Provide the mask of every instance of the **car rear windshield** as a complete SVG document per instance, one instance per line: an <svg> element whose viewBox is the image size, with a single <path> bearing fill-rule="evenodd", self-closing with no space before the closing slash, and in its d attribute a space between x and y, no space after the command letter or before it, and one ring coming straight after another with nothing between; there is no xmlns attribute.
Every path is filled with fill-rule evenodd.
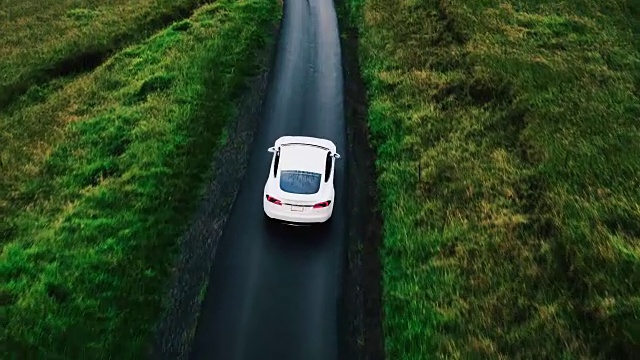
<svg viewBox="0 0 640 360"><path fill-rule="evenodd" d="M293 170L284 170L281 172L280 183L280 187L284 192L299 194L314 194L318 192L321 184L321 174L312 172Z"/></svg>

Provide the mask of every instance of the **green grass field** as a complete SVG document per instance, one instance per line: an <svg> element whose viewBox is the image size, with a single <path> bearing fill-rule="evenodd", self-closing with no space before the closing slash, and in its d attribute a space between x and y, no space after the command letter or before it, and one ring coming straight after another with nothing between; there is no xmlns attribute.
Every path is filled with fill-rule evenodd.
<svg viewBox="0 0 640 360"><path fill-rule="evenodd" d="M141 40L171 21L188 16L189 12L206 1L200 0L45 0L36 1L4 0L0 9L0 109L32 86L73 70L74 67L86 67L97 61L108 53L134 40Z"/></svg>
<svg viewBox="0 0 640 360"><path fill-rule="evenodd" d="M163 308L163 299L177 245L207 174L215 147L224 141L223 126L232 118L247 76L258 71L257 54L264 47L281 12L279 2L270 0L221 0L198 9L193 16L170 26L138 44L123 49L93 71L51 81L34 87L0 113L0 335L0 358L88 359L93 358L140 359L148 347L151 332ZM136 21L179 6L167 1L105 1L102 7L73 11L71 5L79 1L40 3L24 1L3 6L0 24L0 64L3 86L27 79L53 58L64 57L113 40L122 31L134 31ZM73 28L59 14L90 16L86 27ZM33 29L36 19L48 26ZM6 27L17 29L12 33L5 33ZM30 50L38 49L28 61ZM16 41L26 39L22 46Z"/></svg>
<svg viewBox="0 0 640 360"><path fill-rule="evenodd" d="M551 358L558 359L637 358L640 354L640 6L639 0L587 0L565 1L539 0L347 0L350 22L359 28L361 65L368 91L371 140L377 152L378 181L385 223L383 266L385 347L388 359L468 358Z"/></svg>

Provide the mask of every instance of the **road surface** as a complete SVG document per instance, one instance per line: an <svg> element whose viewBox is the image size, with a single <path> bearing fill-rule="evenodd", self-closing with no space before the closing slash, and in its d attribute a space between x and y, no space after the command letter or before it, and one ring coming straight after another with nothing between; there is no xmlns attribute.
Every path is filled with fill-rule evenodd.
<svg viewBox="0 0 640 360"><path fill-rule="evenodd" d="M337 311L346 228L345 210L346 131L343 112L343 83L337 18L332 0L285 0L283 20L276 58L260 125L252 146L247 171L217 249L190 356L191 359L238 360L288 360L330 360L338 358L338 334ZM320 229L269 225L263 214L262 203L263 189L269 170L272 154L266 151L282 135L297 135L323 137L334 141L342 158L336 161L336 196L333 217L328 226Z"/></svg>

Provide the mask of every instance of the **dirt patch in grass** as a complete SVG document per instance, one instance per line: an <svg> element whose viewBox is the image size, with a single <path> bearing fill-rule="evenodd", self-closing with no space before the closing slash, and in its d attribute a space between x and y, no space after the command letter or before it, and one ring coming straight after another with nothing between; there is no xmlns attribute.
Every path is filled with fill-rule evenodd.
<svg viewBox="0 0 640 360"><path fill-rule="evenodd" d="M94 69L118 50L137 40L141 40L175 21L189 17L196 8L212 1L194 0L180 0L176 1L156 0L74 1L66 0L54 1L50 0L34 2L10 0L4 3L0 16L0 103L0 109L4 109L34 86L42 86L51 79L80 74Z"/></svg>

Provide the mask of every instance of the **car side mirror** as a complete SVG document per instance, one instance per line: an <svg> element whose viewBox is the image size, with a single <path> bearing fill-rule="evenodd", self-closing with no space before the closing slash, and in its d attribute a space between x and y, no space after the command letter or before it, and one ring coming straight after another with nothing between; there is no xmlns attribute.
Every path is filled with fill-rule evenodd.
<svg viewBox="0 0 640 360"><path fill-rule="evenodd" d="M341 156L337 153L335 153L331 155L336 159L340 159Z"/></svg>
<svg viewBox="0 0 640 360"><path fill-rule="evenodd" d="M268 152L274 153L276 152L276 148L274 147L270 147L269 149L268 147Z"/></svg>

